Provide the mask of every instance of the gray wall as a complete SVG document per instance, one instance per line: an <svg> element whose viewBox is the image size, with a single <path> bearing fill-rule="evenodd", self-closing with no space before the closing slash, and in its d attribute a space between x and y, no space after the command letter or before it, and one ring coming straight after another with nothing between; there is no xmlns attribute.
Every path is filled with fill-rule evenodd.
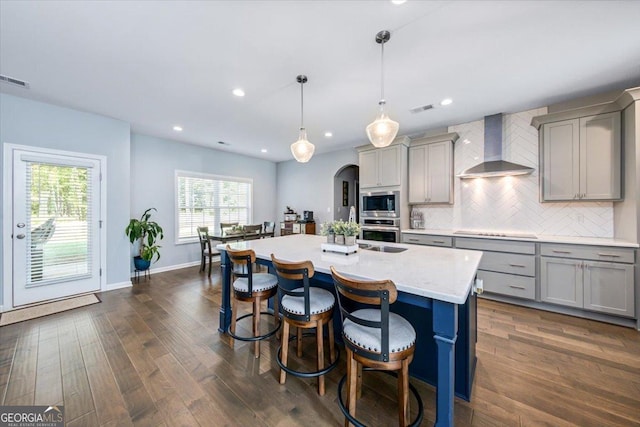
<svg viewBox="0 0 640 427"><path fill-rule="evenodd" d="M358 153L354 148L316 155L307 164L299 163L294 160L283 162L277 164L277 222L283 221L284 206L289 206L302 216L302 210L309 210L314 211L314 218L316 222L316 233L320 234L320 223L327 221L332 221L334 217L334 175L346 165L358 165Z"/></svg>
<svg viewBox="0 0 640 427"><path fill-rule="evenodd" d="M154 218L163 228L165 232L164 238L160 243L161 259L152 265L152 269L184 264L200 260L199 243L176 244L175 219L175 171L179 170L200 173L249 178L253 179L253 222L277 221L276 206L276 164L269 161L207 148L134 133L131 137L131 217L139 217L147 208L154 207L159 211L154 213Z"/></svg>
<svg viewBox="0 0 640 427"><path fill-rule="evenodd" d="M106 220L107 234L107 252L106 281L107 285L129 281L129 259L130 245L123 231L129 221L130 203L130 127L128 123L94 114L82 112L0 93L0 142L107 156L107 216ZM2 248L3 236L8 234L6 230L0 236L0 248ZM3 150L0 150L0 164L4 165ZM0 287L0 299L2 295L3 283Z"/></svg>

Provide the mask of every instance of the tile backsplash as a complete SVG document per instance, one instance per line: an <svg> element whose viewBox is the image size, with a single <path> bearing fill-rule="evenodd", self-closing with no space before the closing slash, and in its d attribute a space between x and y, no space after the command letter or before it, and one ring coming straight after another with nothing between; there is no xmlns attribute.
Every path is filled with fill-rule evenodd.
<svg viewBox="0 0 640 427"><path fill-rule="evenodd" d="M538 131L530 125L532 117L548 113L546 107L503 116L503 159L535 168L534 174L526 176L520 176L463 180L454 177L455 205L415 207L423 213L425 226L429 229L478 229L496 231L516 231L550 235L612 238L613 234L613 202L566 202L540 203L538 184ZM455 143L454 156L454 170L456 175L462 171L483 161L484 139L484 126L482 120L449 127L448 132L457 132L461 138Z"/></svg>

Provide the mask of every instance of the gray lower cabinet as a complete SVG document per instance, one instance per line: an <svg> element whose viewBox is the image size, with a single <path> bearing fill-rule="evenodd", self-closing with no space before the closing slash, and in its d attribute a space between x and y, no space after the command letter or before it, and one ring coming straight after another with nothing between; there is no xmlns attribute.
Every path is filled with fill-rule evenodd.
<svg viewBox="0 0 640 427"><path fill-rule="evenodd" d="M540 282L541 286L541 301L572 307L583 308L583 285L582 272L580 268L582 261L568 259L541 257L541 278Z"/></svg>
<svg viewBox="0 0 640 427"><path fill-rule="evenodd" d="M541 245L540 276L541 300L544 302L633 318L635 314L634 254L633 250L614 248L562 245ZM607 261L612 259L618 262Z"/></svg>
<svg viewBox="0 0 640 427"><path fill-rule="evenodd" d="M430 235L423 234L417 233L402 233L401 241L404 243L420 244L421 245L433 246L452 247L452 238L448 236Z"/></svg>
<svg viewBox="0 0 640 427"><path fill-rule="evenodd" d="M478 276L483 282L483 288L486 292L531 300L535 300L536 294L536 269L535 244L530 242L522 242L469 238L456 238L455 248L479 250L484 251L479 267Z"/></svg>

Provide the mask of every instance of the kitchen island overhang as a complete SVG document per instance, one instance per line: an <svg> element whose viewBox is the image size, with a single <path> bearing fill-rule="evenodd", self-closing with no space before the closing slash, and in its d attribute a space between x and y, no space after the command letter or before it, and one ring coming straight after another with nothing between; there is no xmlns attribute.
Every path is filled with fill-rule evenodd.
<svg viewBox="0 0 640 427"><path fill-rule="evenodd" d="M334 291L330 270L332 265L340 272L353 277L372 280L387 279L394 281L399 292L398 300L391 309L402 314L412 323L418 336L414 360L410 368L411 375L436 386L436 426L453 426L453 408L454 394L466 400L470 399L476 361L475 353L476 333L476 299L472 291L474 280L482 255L479 251L397 244L384 244L408 249L404 252L394 253L361 250L355 254L347 255L323 252L321 248L324 237L312 235L297 235L284 237L239 242L231 244L232 248L252 248L256 254L257 263L271 267L271 253L286 261L312 260L316 273L314 280L316 285ZM219 330L224 333L230 324L231 314L230 300L231 272L229 261L225 251L226 245L222 244L216 247L223 251L221 259L222 281L222 297ZM334 319L336 334L340 335L341 325L337 311ZM366 242L373 245L381 242Z"/></svg>

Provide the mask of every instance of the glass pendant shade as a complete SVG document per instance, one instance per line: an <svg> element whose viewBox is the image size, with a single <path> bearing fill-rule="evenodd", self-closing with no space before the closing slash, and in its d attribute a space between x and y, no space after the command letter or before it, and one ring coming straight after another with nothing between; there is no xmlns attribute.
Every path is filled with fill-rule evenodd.
<svg viewBox="0 0 640 427"><path fill-rule="evenodd" d="M309 161L313 155L315 150L315 146L307 140L306 129L302 128L301 127L299 135L298 140L291 145L291 150L292 154L296 160L301 163L305 163Z"/></svg>
<svg viewBox="0 0 640 427"><path fill-rule="evenodd" d="M383 104L381 105L380 111L376 119L366 127L366 132L370 141L374 146L379 148L389 146L395 138L399 129L399 123L390 119L384 111Z"/></svg>

